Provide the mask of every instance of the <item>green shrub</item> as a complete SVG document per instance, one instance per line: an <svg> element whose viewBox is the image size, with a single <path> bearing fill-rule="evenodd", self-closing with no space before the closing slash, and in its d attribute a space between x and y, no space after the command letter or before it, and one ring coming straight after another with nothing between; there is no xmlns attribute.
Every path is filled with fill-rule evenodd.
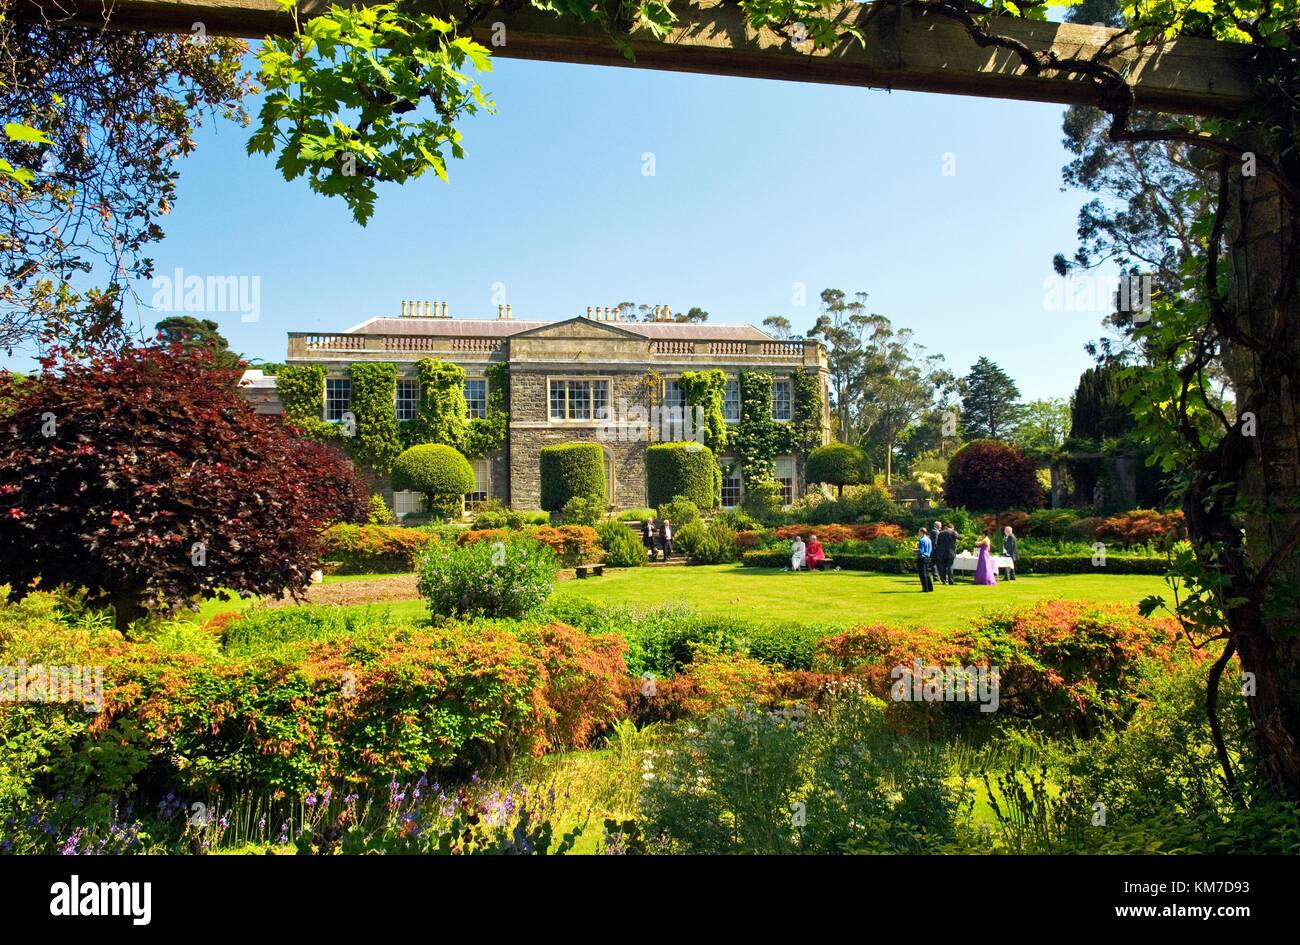
<svg viewBox="0 0 1300 945"><path fill-rule="evenodd" d="M464 456L452 447L441 444L421 444L407 449L398 456L393 466L392 481L394 490L419 492L426 496L430 514L441 519L460 518L463 513L463 496L475 488L475 477L472 466Z"/></svg>
<svg viewBox="0 0 1300 945"><path fill-rule="evenodd" d="M859 484L870 479L870 470L864 451L858 446L837 442L818 447L808 455L806 463L806 478L808 482L836 486L838 496L842 499L844 486Z"/></svg>
<svg viewBox="0 0 1300 945"><path fill-rule="evenodd" d="M851 847L860 852L916 852L934 844L954 841L965 793L948 785L942 757L926 745L910 741L887 724L885 704L851 685L835 689L818 711L804 706L779 713L742 706L716 713L670 747L653 755L653 777L647 780L643 798L646 837L655 852L717 854L834 854Z"/></svg>
<svg viewBox="0 0 1300 945"><path fill-rule="evenodd" d="M743 510L755 519L765 524L772 524L780 519L783 500L783 495L780 483L773 479L766 479L747 484L742 504Z"/></svg>
<svg viewBox="0 0 1300 945"><path fill-rule="evenodd" d="M707 524L700 519L686 525L676 532L674 540L675 548L683 553L691 564L716 564L734 561L737 553L734 530L724 523L716 521Z"/></svg>
<svg viewBox="0 0 1300 945"><path fill-rule="evenodd" d="M525 536L513 536L503 541L484 541L453 545L444 543L430 546L418 560L419 590L433 617L520 617L544 603L552 591L558 570L554 553L544 545Z"/></svg>
<svg viewBox="0 0 1300 945"><path fill-rule="evenodd" d="M522 520L524 526L546 526L550 524L551 520L550 512L534 510L526 510L518 513Z"/></svg>
<svg viewBox="0 0 1300 945"><path fill-rule="evenodd" d="M625 510L617 514L615 518L620 522L644 521L655 516L655 510L651 508L639 508Z"/></svg>
<svg viewBox="0 0 1300 945"><path fill-rule="evenodd" d="M336 566L329 570L344 574L409 572L414 569L416 555L426 546L438 540L438 536L427 530L397 526L377 526L335 525L325 530L322 536L322 561Z"/></svg>
<svg viewBox="0 0 1300 945"><path fill-rule="evenodd" d="M715 492L715 472L717 464L711 450L699 443L691 441L652 444L646 448L645 459L648 501L653 506L659 506L676 497L686 497L699 508L715 508L721 498Z"/></svg>
<svg viewBox="0 0 1300 945"><path fill-rule="evenodd" d="M372 494L369 503L369 510L367 516L366 525L389 526L395 524L395 519L386 501L379 494Z"/></svg>
<svg viewBox="0 0 1300 945"><path fill-rule="evenodd" d="M540 451L541 502L543 510L558 511L573 497L582 497L596 500L603 508L606 503L605 449L598 443L579 442L544 446Z"/></svg>
<svg viewBox="0 0 1300 945"><path fill-rule="evenodd" d="M694 502L685 496L674 496L671 500L659 506L657 512L657 517L660 521L667 519L674 527L675 531L700 519L700 511Z"/></svg>
<svg viewBox="0 0 1300 945"><path fill-rule="evenodd" d="M563 524L580 525L593 527L605 519L605 505L603 500L585 496L574 496L565 503L561 511L560 516Z"/></svg>
<svg viewBox="0 0 1300 945"><path fill-rule="evenodd" d="M520 529L526 524L526 515L504 506L499 500L491 499L479 506L474 515L473 526L474 530L501 529Z"/></svg>
<svg viewBox="0 0 1300 945"><path fill-rule="evenodd" d="M749 531L759 529L760 525L752 516L740 509L728 509L722 511L716 518L736 531Z"/></svg>
<svg viewBox="0 0 1300 945"><path fill-rule="evenodd" d="M647 550L640 537L627 524L616 521L604 521L598 525L596 529L606 565L612 567L637 567L647 563Z"/></svg>

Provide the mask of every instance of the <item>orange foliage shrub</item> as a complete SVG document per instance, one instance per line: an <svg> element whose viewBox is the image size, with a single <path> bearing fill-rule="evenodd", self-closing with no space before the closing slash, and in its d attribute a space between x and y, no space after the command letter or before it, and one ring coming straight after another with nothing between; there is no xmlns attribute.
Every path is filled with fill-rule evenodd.
<svg viewBox="0 0 1300 945"><path fill-rule="evenodd" d="M1154 510L1139 509L1105 518L1096 529L1096 537L1104 539L1109 538L1119 541L1126 547L1148 543L1161 547L1167 547L1185 536L1182 510L1164 513Z"/></svg>
<svg viewBox="0 0 1300 945"><path fill-rule="evenodd" d="M563 525L558 527L542 526L529 530L531 537L551 548L560 562L568 568L596 557L599 544L596 531L589 526L573 525Z"/></svg>

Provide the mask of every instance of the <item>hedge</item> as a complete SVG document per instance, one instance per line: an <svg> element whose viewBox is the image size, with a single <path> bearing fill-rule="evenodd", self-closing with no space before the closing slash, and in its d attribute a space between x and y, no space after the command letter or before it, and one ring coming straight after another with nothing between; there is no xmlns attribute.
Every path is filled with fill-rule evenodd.
<svg viewBox="0 0 1300 945"><path fill-rule="evenodd" d="M541 501L543 510L558 511L572 498L577 497L598 499L603 506L606 502L606 482L604 449L599 443L580 442L544 446L540 451Z"/></svg>
<svg viewBox="0 0 1300 945"><path fill-rule="evenodd" d="M716 462L712 451L702 444L692 441L653 444L647 447L645 456L648 499L650 506L657 507L680 495L688 498L702 509L715 508L719 503L721 497L715 496L714 485Z"/></svg>
<svg viewBox="0 0 1300 945"><path fill-rule="evenodd" d="M322 561L334 565L330 570L344 574L407 572L413 570L415 558L425 546L438 540L436 534L424 530L392 526L378 526L334 525L322 534Z"/></svg>
<svg viewBox="0 0 1300 945"><path fill-rule="evenodd" d="M1168 562L1161 557L1114 554L1107 553L1104 566L1095 566L1090 555L1052 555L1036 556L1022 555L1018 561L1017 574L1075 574L1096 573L1162 575L1167 572ZM831 566L844 570L869 571L893 574L913 574L916 566L914 557L835 553L831 552ZM789 568L790 553L767 550L751 550L741 554L742 565L753 567Z"/></svg>

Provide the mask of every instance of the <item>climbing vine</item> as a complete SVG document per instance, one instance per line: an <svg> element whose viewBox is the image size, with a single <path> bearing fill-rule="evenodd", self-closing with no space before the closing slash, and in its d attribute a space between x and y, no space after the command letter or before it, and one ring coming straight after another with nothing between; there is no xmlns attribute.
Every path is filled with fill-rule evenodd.
<svg viewBox="0 0 1300 945"><path fill-rule="evenodd" d="M509 381L508 364L490 364L486 370L488 393L486 417L470 419L462 452L469 457L481 457L505 444L508 430L509 413L508 390Z"/></svg>
<svg viewBox="0 0 1300 945"><path fill-rule="evenodd" d="M350 365L351 391L351 410L355 419L354 435L348 440L349 451L355 461L370 467L381 476L387 475L395 459L402 449L395 412L395 403L398 372L396 364L361 362Z"/></svg>
<svg viewBox="0 0 1300 945"><path fill-rule="evenodd" d="M794 399L792 421L787 426L788 452L805 455L823 444L824 434L821 381L818 374L801 368L792 373L792 391Z"/></svg>
<svg viewBox="0 0 1300 945"><path fill-rule="evenodd" d="M741 418L735 437L735 450L741 465L742 476L747 490L761 482L773 480L775 476L775 458L781 450L784 432L772 417L772 393L773 375L763 372L741 372L739 376L741 399Z"/></svg>
<svg viewBox="0 0 1300 945"><path fill-rule="evenodd" d="M723 371L716 369L692 372L682 372L677 382L684 395L687 407L700 408L703 415L703 427L704 443L713 453L715 457L721 456L728 444L729 433L724 414L724 401L727 378Z"/></svg>
<svg viewBox="0 0 1300 945"><path fill-rule="evenodd" d="M462 450L468 430L467 407L464 395L465 371L458 365L427 357L417 362L416 369L420 390L420 398L415 419L400 423L402 442L405 447L427 443L443 444Z"/></svg>
<svg viewBox="0 0 1300 945"><path fill-rule="evenodd" d="M276 375L276 389L286 420L303 431L310 438L327 442L342 439L342 431L338 425L329 423L322 419L326 370L323 365L311 364L282 366Z"/></svg>

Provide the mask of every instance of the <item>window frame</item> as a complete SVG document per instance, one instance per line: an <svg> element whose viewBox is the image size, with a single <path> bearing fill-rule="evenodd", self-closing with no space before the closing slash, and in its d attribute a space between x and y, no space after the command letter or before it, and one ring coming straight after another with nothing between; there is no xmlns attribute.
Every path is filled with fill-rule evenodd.
<svg viewBox="0 0 1300 945"><path fill-rule="evenodd" d="M322 410L322 419L329 423L342 423L345 415L351 411L351 377L325 377ZM331 418L331 403L339 398L331 398L330 389L332 384L340 384L346 386L346 397L342 409L338 411L338 415Z"/></svg>
<svg viewBox="0 0 1300 945"><path fill-rule="evenodd" d="M609 421L596 415L602 406L608 411L612 387L611 378L606 375L599 376L581 375L547 375L547 419L550 424L596 424ZM572 402L570 398L571 384L582 383L587 385L587 417L572 417ZM554 387L557 383L563 385L564 417L556 417L553 412L554 402ZM594 395L596 384L604 384L604 395L598 407L597 399Z"/></svg>
<svg viewBox="0 0 1300 945"><path fill-rule="evenodd" d="M793 383L791 378L774 378L772 385L772 419L777 422L791 422L793 418ZM778 416L777 411L778 399L776 393L778 387L784 387L787 393L784 401L787 412L787 416Z"/></svg>
<svg viewBox="0 0 1300 945"><path fill-rule="evenodd" d="M420 383L418 378L398 377L396 385L395 394L394 415L397 422L408 422L417 418L419 413L420 397ZM404 398L410 405L410 416L403 416L402 407L404 400L402 395L403 385L414 386L414 399Z"/></svg>
<svg viewBox="0 0 1300 945"><path fill-rule="evenodd" d="M738 377L728 379L724 387L723 406L723 414L724 422L728 424L740 424L742 416L742 408L740 382ZM728 415L727 408L728 401L727 392L735 387L735 413L734 417Z"/></svg>
<svg viewBox="0 0 1300 945"><path fill-rule="evenodd" d="M489 399L489 383L487 377L466 377L464 388L468 419L482 419L487 416ZM468 388L471 383L482 384L483 388L482 405L482 410L477 413L470 403L468 395Z"/></svg>

